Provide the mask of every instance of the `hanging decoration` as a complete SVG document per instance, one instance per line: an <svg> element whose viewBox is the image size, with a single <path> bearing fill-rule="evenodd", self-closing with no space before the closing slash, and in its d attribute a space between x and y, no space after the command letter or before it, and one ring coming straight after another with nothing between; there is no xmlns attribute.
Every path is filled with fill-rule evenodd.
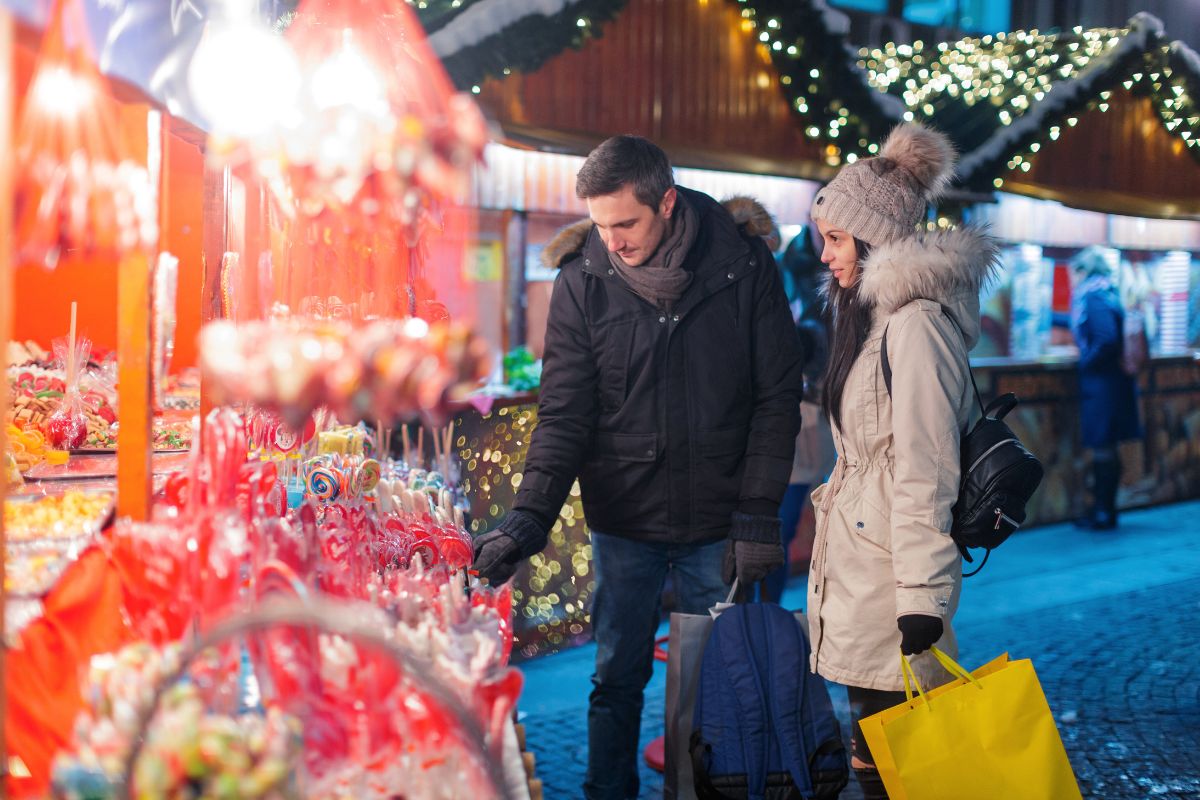
<svg viewBox="0 0 1200 800"><path fill-rule="evenodd" d="M88 33L79 0L55 0L17 127L15 146L15 187L17 259L53 268L66 250L114 256L137 249L153 249L158 239L156 193L145 166L133 158L122 143L117 116L87 44ZM72 29L73 47L67 41L68 24Z"/></svg>
<svg viewBox="0 0 1200 800"><path fill-rule="evenodd" d="M429 220L438 201L465 196L472 166L481 158L487 132L481 115L470 97L456 94L421 33L420 26L409 7L381 0L337 4L328 0L306 0L298 9L281 43L276 41L271 74L300 76L296 83L273 81L237 104L213 104L216 150L233 163L247 158L268 183L285 211L311 220L327 212L370 227L379 223L400 225L413 245ZM227 69L223 80L198 68L213 59L200 52L194 62L193 89L216 98L236 85L239 70ZM268 119L249 127L237 109L255 107L254 97L271 98L276 107ZM241 21L242 27L224 31L223 38L250 40L249 21Z"/></svg>

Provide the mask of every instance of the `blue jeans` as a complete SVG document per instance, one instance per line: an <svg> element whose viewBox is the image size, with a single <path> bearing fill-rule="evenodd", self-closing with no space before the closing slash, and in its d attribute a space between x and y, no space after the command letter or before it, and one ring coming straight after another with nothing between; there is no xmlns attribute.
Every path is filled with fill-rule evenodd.
<svg viewBox="0 0 1200 800"><path fill-rule="evenodd" d="M779 603L789 574L789 550L796 533L799 522L809 490L809 484L790 484L787 488L780 506L779 515L781 522L782 543L784 552L784 564L765 577L762 587L763 600Z"/></svg>
<svg viewBox="0 0 1200 800"><path fill-rule="evenodd" d="M588 716L588 766L583 790L587 800L625 800L638 797L639 735L645 688L653 672L653 645L661 610L660 596L668 570L672 570L678 608L682 613L701 614L728 596L728 586L721 580L721 564L726 545L724 540L704 545L679 545L640 542L592 531L592 561L595 574L592 615L593 636L598 646Z"/></svg>

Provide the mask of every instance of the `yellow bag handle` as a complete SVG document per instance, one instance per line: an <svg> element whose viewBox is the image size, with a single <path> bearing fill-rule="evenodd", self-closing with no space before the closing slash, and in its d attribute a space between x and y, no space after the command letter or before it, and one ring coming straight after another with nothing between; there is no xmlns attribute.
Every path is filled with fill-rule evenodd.
<svg viewBox="0 0 1200 800"><path fill-rule="evenodd" d="M925 691L920 685L912 668L908 657L901 652L901 668L907 700L911 703L914 698L914 686L917 695L924 701L927 708L929 708L929 701ZM965 680L983 690L982 686L972 674L934 645L930 651L935 658L946 670L957 677Z"/></svg>
<svg viewBox="0 0 1200 800"><path fill-rule="evenodd" d="M916 686L916 692L925 703L928 708L929 702L924 691L920 685L911 666L907 657L901 652L900 662L905 691L908 702L912 703L914 696L913 687Z"/></svg>
<svg viewBox="0 0 1200 800"><path fill-rule="evenodd" d="M972 674L942 651L934 645L930 650L933 655L946 670L952 674L969 682L982 690L982 686Z"/></svg>

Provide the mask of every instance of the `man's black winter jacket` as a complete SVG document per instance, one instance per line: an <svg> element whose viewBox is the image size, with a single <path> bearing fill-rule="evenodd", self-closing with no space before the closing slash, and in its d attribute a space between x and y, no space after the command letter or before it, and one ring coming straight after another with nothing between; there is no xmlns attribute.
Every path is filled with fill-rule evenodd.
<svg viewBox="0 0 1200 800"><path fill-rule="evenodd" d="M683 267L695 273L691 286L668 315L634 293L611 266L603 242L590 223L569 227L546 251L561 254L549 313L537 426L533 434L515 507L555 520L575 478L579 478L587 524L607 534L648 541L701 544L726 537L734 510L774 516L788 482L799 418L802 381L797 335L774 260L759 235L770 219L756 202L739 199L741 221L706 194L678 188L700 216L700 233Z"/></svg>

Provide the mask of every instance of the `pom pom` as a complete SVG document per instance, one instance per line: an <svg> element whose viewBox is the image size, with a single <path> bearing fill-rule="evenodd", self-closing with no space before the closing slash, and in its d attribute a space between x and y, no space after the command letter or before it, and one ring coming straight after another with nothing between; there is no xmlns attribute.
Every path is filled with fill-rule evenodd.
<svg viewBox="0 0 1200 800"><path fill-rule="evenodd" d="M925 198L930 199L940 194L946 187L953 176L956 157L954 146L945 134L914 123L906 123L895 128L884 142L880 153L881 157L891 160L914 176L924 188Z"/></svg>

